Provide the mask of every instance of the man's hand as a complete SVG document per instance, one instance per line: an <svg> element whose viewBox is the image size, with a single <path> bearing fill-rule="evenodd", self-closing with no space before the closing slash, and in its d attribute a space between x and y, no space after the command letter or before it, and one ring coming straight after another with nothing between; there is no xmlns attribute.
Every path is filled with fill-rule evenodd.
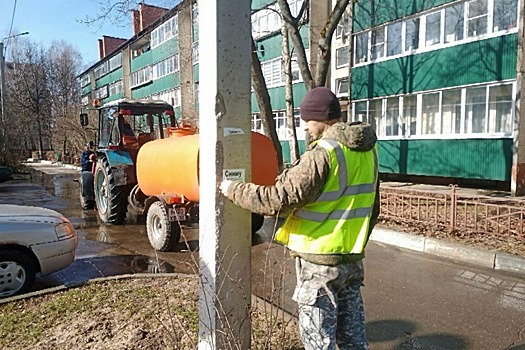
<svg viewBox="0 0 525 350"><path fill-rule="evenodd" d="M220 185L220 191L221 191L223 195L227 196L228 192L228 190L232 182L233 181L229 180L226 179L222 181Z"/></svg>

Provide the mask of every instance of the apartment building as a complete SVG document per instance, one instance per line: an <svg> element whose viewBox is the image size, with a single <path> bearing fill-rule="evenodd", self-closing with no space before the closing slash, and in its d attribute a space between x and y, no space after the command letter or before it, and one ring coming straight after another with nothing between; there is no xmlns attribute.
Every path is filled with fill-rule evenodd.
<svg viewBox="0 0 525 350"><path fill-rule="evenodd" d="M87 108L123 98L143 99L147 98L163 100L173 105L178 117L184 116L189 119L197 118L198 98L198 9L196 0L186 0L171 9L165 9L140 2L138 10L132 12L133 37L129 39L116 38L105 36L99 40L99 61L79 75L82 92L82 104Z"/></svg>

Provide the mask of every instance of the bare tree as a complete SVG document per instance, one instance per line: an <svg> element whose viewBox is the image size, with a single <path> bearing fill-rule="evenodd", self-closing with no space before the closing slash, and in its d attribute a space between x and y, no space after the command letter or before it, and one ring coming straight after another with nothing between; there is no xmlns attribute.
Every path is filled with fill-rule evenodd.
<svg viewBox="0 0 525 350"><path fill-rule="evenodd" d="M290 8L287 0L278 0L277 2L280 10L282 19L287 25L289 34L295 49L297 60L304 83L308 91L309 90L316 86L315 85L308 62L305 49L300 32L300 27L303 23L302 20L309 7L309 0L304 0L300 11L297 17L292 16Z"/></svg>
<svg viewBox="0 0 525 350"><path fill-rule="evenodd" d="M15 118L30 132L30 135L26 134L26 143L30 146L32 150L38 150L40 157L43 157L43 151L50 149L51 129L51 106L49 85L48 62L46 59L46 54L42 46L30 42L26 42L13 51L13 77L10 83L10 97L14 107L16 109L15 114L10 114Z"/></svg>
<svg viewBox="0 0 525 350"><path fill-rule="evenodd" d="M78 122L78 116L80 112L80 95L79 86L76 78L81 69L82 63L82 59L80 53L69 44L63 41L54 41L47 51L47 56L49 60L49 86L51 101L52 124L53 130L53 149L57 150L61 150L63 154L79 152L82 148L82 144L87 140L93 140L92 130L82 128Z"/></svg>
<svg viewBox="0 0 525 350"><path fill-rule="evenodd" d="M328 71L330 67L331 55L331 43L333 35L342 16L349 3L349 0L338 0L321 31L317 40L317 53L316 66L311 68L306 55L303 39L300 33L300 28L305 22L304 15L310 11L310 0L304 0L301 8L296 18L292 14L287 0L277 0L282 18L286 25L292 41L297 58L299 67L306 89L309 90L317 86L325 86L327 82ZM310 143L309 136L307 133L305 142ZM312 68L316 70L315 79L312 73Z"/></svg>
<svg viewBox="0 0 525 350"><path fill-rule="evenodd" d="M327 19L326 23L321 31L317 42L318 50L317 65L315 69L316 74L314 79L306 56L306 52L300 32L300 28L303 23L303 18L304 12L309 8L310 0L305 0L297 17L293 17L287 0L277 0L283 19L287 25L297 57L298 64L300 68L301 74L307 90L309 90L316 86L325 86L331 59L331 44L333 35L342 16L349 3L349 0L338 0L333 8L331 13Z"/></svg>
<svg viewBox="0 0 525 350"><path fill-rule="evenodd" d="M138 4L144 1L141 0L91 0L95 4L94 6L97 10L96 14L92 16L86 16L82 19L78 19L78 22L93 26L97 24L101 26L107 21L111 21L114 24L124 26L129 25L131 16L130 15L130 11L137 8ZM172 5L175 5L176 1L174 0Z"/></svg>

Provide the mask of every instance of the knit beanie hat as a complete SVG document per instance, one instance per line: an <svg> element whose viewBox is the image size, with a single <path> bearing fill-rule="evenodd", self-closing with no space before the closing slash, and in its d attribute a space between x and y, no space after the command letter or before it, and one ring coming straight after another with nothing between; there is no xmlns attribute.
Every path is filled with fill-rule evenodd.
<svg viewBox="0 0 525 350"><path fill-rule="evenodd" d="M311 120L322 121L337 119L341 117L341 108L338 100L334 93L329 89L325 87L317 87L307 92L307 93L301 103L300 108L300 112L301 118L305 121Z"/></svg>

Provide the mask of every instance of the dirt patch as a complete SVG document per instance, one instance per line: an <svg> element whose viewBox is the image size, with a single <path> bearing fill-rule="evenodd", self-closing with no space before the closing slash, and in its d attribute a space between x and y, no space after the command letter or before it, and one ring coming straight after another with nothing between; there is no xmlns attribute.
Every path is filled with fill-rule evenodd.
<svg viewBox="0 0 525 350"><path fill-rule="evenodd" d="M32 349L36 350L67 349L102 349L106 350L129 349L196 349L198 342L198 326L199 322L198 301L199 280L196 278L174 277L122 279L88 284L56 293L0 304L0 349ZM283 316L264 307L252 307L252 349L302 349L296 325L285 320Z"/></svg>

